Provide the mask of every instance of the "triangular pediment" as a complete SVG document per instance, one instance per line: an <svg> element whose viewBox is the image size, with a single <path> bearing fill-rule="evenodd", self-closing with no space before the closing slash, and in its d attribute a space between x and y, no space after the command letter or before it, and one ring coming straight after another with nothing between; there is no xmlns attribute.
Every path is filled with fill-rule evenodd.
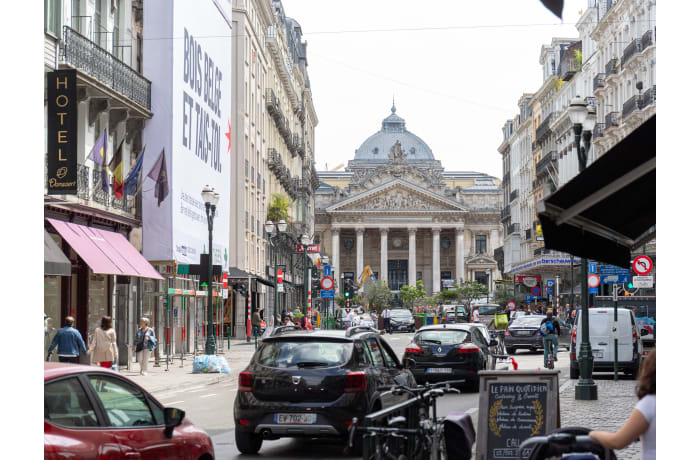
<svg viewBox="0 0 700 460"><path fill-rule="evenodd" d="M467 265L468 264L481 265L496 264L497 262L495 259L485 254L477 254L466 260Z"/></svg>
<svg viewBox="0 0 700 460"><path fill-rule="evenodd" d="M436 212L464 212L468 210L458 203L424 188L400 179L396 179L390 182L380 185L339 202L327 208L327 212L403 212L407 213Z"/></svg>

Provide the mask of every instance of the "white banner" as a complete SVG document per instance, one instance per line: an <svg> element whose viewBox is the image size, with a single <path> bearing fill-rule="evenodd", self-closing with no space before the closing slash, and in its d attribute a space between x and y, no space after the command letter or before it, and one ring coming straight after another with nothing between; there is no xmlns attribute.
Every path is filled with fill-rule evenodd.
<svg viewBox="0 0 700 460"><path fill-rule="evenodd" d="M222 265L225 272L229 266L229 244L231 155L230 151L231 45L230 0L175 0L171 2L144 2L144 74L152 83L152 103L153 119L146 121L145 133L146 155L144 161L144 174L148 173L164 148L168 172L168 197L158 206L154 192L155 182L147 177L142 187L143 198L144 254L148 260L176 260L180 263L199 263L200 254L208 251L208 228L204 202L201 197L201 191L205 185L213 186L220 195L213 226L213 263Z"/></svg>

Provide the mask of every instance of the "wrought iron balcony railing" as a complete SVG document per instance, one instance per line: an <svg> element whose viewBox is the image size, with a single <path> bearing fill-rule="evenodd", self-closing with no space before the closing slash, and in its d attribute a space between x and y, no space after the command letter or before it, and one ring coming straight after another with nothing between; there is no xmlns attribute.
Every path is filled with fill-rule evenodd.
<svg viewBox="0 0 700 460"><path fill-rule="evenodd" d="M617 112L609 112L605 117L605 127L606 129L612 126L619 126L619 113Z"/></svg>
<svg viewBox="0 0 700 460"><path fill-rule="evenodd" d="M593 90L594 92L597 88L601 88L605 86L605 82L604 82L606 74L600 73L594 77L593 84Z"/></svg>
<svg viewBox="0 0 700 460"><path fill-rule="evenodd" d="M509 235L514 233L518 233L520 231L519 224L520 223L514 223L510 225L509 225L507 229L508 236Z"/></svg>
<svg viewBox="0 0 700 460"><path fill-rule="evenodd" d="M647 30L643 35L641 39L641 41L642 51L649 47L650 46L654 43L654 32L651 30Z"/></svg>
<svg viewBox="0 0 700 460"><path fill-rule="evenodd" d="M116 58L113 54L99 46L94 42L68 26L64 26L63 33L62 60L67 64L78 69L108 86L112 89L150 111L151 107L151 82L123 62Z"/></svg>
<svg viewBox="0 0 700 460"><path fill-rule="evenodd" d="M596 123L592 135L592 139L595 139L604 136L605 124L603 123Z"/></svg>
<svg viewBox="0 0 700 460"><path fill-rule="evenodd" d="M605 76L607 77L613 74L616 74L618 70L617 69L618 59L616 58L611 58L613 59L609 60L605 67Z"/></svg>
<svg viewBox="0 0 700 460"><path fill-rule="evenodd" d="M541 159L536 165L536 176L538 177L542 175L546 170L547 166L551 165L556 168L557 154L555 151L551 151Z"/></svg>
<svg viewBox="0 0 700 460"><path fill-rule="evenodd" d="M536 142L541 142L542 138L551 132L550 126L551 122L559 116L560 112L558 111L553 111L543 120L536 130Z"/></svg>
<svg viewBox="0 0 700 460"><path fill-rule="evenodd" d="M507 206L501 210L501 221L505 220L511 216L511 211L509 206Z"/></svg>
<svg viewBox="0 0 700 460"><path fill-rule="evenodd" d="M623 104L622 115L623 120L635 111L640 109L642 104L642 97L638 95L635 95L630 98Z"/></svg>
<svg viewBox="0 0 700 460"><path fill-rule="evenodd" d="M621 61L621 68L623 68L626 62L627 62L635 55L642 51L642 44L641 39L633 39L630 43L625 49Z"/></svg>
<svg viewBox="0 0 700 460"><path fill-rule="evenodd" d="M643 95L642 104L642 108L652 104L655 104L656 100L656 85L653 85L651 88L646 91Z"/></svg>

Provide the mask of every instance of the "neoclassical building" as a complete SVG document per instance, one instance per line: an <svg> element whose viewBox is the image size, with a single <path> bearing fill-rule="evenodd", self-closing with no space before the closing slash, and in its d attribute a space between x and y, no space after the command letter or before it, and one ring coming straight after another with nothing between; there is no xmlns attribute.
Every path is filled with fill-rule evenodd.
<svg viewBox="0 0 700 460"><path fill-rule="evenodd" d="M392 106L390 115L383 120L381 130L371 136L356 150L345 171L318 172L321 184L315 193L315 231L323 252L331 255L337 286L345 273L357 280L366 265L393 290L422 280L430 296L443 287L442 280L476 280L485 283L493 291L493 280L500 277L493 251L502 245L503 238L500 217L502 198L499 180L482 173L464 171L446 172L425 141L406 129L405 121L396 114L396 107Z"/></svg>

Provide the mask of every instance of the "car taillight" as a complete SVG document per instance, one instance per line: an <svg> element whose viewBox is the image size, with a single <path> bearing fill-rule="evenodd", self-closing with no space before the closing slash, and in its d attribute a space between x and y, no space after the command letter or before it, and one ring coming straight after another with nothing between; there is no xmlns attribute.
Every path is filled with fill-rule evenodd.
<svg viewBox="0 0 700 460"><path fill-rule="evenodd" d="M508 329L507 331L506 329L505 334L507 336L511 335Z"/></svg>
<svg viewBox="0 0 700 460"><path fill-rule="evenodd" d="M416 344L414 343L410 343L405 349L405 353L421 353L422 349Z"/></svg>
<svg viewBox="0 0 700 460"><path fill-rule="evenodd" d="M252 374L249 372L242 372L239 374L239 378L238 387L239 391L243 391L248 392L252 391Z"/></svg>
<svg viewBox="0 0 700 460"><path fill-rule="evenodd" d="M366 387L366 376L364 372L351 372L346 375L344 393L351 393L364 391Z"/></svg>
<svg viewBox="0 0 700 460"><path fill-rule="evenodd" d="M479 347L471 343L461 344L458 350L459 355L460 354L465 353L475 353L480 351Z"/></svg>
<svg viewBox="0 0 700 460"><path fill-rule="evenodd" d="M637 344L638 336L638 335L636 331L637 330L633 331L633 342L635 346Z"/></svg>

